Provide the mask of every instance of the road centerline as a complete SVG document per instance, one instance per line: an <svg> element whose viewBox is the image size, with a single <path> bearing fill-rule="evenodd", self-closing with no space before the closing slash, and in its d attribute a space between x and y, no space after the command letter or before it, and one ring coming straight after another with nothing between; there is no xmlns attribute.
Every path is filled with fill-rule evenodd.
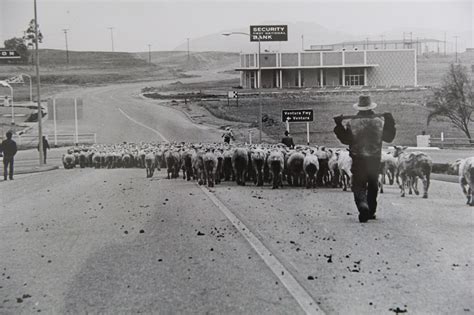
<svg viewBox="0 0 474 315"><path fill-rule="evenodd" d="M164 142L169 142L159 131L144 124L139 122L127 114L120 108L117 109L128 119L136 124L153 132L159 136Z"/></svg>

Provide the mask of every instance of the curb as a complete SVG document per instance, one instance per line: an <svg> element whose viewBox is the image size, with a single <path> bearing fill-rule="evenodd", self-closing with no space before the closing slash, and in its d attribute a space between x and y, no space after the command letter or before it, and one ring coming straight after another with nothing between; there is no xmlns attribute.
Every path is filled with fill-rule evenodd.
<svg viewBox="0 0 474 315"><path fill-rule="evenodd" d="M15 169L14 171L14 175L19 175L35 173L44 172L59 169L59 166L55 166L41 167L37 166L35 167L26 168L20 169ZM1 176L3 176L3 172L0 172Z"/></svg>

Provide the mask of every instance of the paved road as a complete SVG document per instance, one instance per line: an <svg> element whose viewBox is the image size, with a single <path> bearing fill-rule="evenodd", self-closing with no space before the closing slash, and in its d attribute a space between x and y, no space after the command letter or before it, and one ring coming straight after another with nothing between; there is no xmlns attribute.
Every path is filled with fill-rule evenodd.
<svg viewBox="0 0 474 315"><path fill-rule="evenodd" d="M257 188L253 186L239 187L227 182L211 191L180 179L166 181L163 171L151 179L145 179L145 171L140 169L112 170L76 169L60 170L40 174L18 175L14 181L1 182L0 233L1 270L0 285L0 313L12 314L40 312L47 313L125 313L138 312L182 313L295 314L313 311L334 314L390 313L405 310L411 313L463 314L474 309L473 267L474 237L472 208L467 206L457 184L433 181L428 201L416 196L400 198L396 187L386 187L386 192L380 199L378 219L367 224L358 224L351 194L337 189L321 189L311 190L288 188L273 190L268 186ZM167 140L208 141L217 140L220 134L211 128L193 125L179 112L141 100L134 95L139 85L123 85L88 89L80 92L97 106L85 108L85 117L89 127L97 126L99 142ZM61 151L53 151L50 163L56 163ZM21 163L34 154L31 150Z"/></svg>

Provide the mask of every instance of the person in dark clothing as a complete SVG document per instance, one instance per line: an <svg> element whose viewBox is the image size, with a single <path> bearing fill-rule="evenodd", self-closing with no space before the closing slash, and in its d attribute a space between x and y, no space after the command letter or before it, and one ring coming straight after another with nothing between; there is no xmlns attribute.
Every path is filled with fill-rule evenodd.
<svg viewBox="0 0 474 315"><path fill-rule="evenodd" d="M47 141L46 136L43 136L42 138L43 144L42 148L43 150L44 164L46 164L47 154L47 149L50 149L50 146L48 140ZM38 146L38 151L39 149L39 144Z"/></svg>
<svg viewBox="0 0 474 315"><path fill-rule="evenodd" d="M281 143L285 144L286 146L290 148L294 148L295 145L293 141L293 138L289 136L289 132L287 131L284 132L285 136L282 138Z"/></svg>
<svg viewBox="0 0 474 315"><path fill-rule="evenodd" d="M235 141L235 137L234 136L231 128L230 127L226 127L225 131L222 135L223 138L225 143L229 144L231 139L234 141Z"/></svg>
<svg viewBox="0 0 474 315"><path fill-rule="evenodd" d="M361 95L358 102L353 106L358 112L344 127L342 123L344 117L341 115L334 118L336 125L334 132L339 140L344 144L349 145L350 155L353 161L351 170L353 174L352 181L352 189L356 205L359 212L359 222L365 222L376 218L378 183L378 179L381 161L382 145L382 141L388 142L392 142L396 133L395 122L391 113L386 113L374 117L375 114L373 110L378 104L371 102L370 96Z"/></svg>
<svg viewBox="0 0 474 315"><path fill-rule="evenodd" d="M2 142L0 146L0 151L3 152L4 175L4 180L8 180L7 179L8 176L10 180L13 180L14 161L14 157L17 152L17 147L16 143L12 138L12 132L8 131L6 134L7 139Z"/></svg>

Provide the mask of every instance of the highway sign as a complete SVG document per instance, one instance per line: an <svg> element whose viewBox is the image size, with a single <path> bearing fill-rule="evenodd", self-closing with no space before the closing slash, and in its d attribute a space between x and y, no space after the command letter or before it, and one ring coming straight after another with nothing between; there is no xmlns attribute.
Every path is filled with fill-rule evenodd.
<svg viewBox="0 0 474 315"><path fill-rule="evenodd" d="M313 110L311 109L305 109L303 110L282 110L282 122L312 122L313 120Z"/></svg>
<svg viewBox="0 0 474 315"><path fill-rule="evenodd" d="M238 98L238 92L236 91L228 91L228 98Z"/></svg>
<svg viewBox="0 0 474 315"><path fill-rule="evenodd" d="M250 25L250 41L256 42L261 41L288 41L288 25Z"/></svg>
<svg viewBox="0 0 474 315"><path fill-rule="evenodd" d="M17 59L21 58L20 54L17 51L13 50L0 50L0 59Z"/></svg>

